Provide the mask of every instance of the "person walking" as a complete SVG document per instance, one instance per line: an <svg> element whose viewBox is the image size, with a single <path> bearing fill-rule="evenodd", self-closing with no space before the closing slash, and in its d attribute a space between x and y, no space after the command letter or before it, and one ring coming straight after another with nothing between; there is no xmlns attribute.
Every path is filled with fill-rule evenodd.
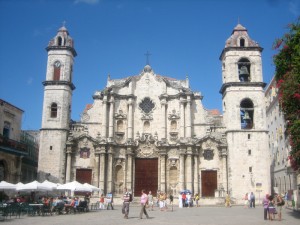
<svg viewBox="0 0 300 225"><path fill-rule="evenodd" d="M264 197L262 204L263 202L264 214L264 220L267 220L268 218L268 213L269 199L269 194L265 194L267 195Z"/></svg>
<svg viewBox="0 0 300 225"><path fill-rule="evenodd" d="M139 219L142 219L143 214L145 214L147 219L149 219L149 218L148 214L146 210L146 206L148 203L148 198L147 194L146 194L144 189L142 189L141 193L142 193L140 201L141 205L141 209L139 217Z"/></svg>
<svg viewBox="0 0 300 225"><path fill-rule="evenodd" d="M251 192L250 197L250 208L255 208L255 196L253 192Z"/></svg>
<svg viewBox="0 0 300 225"><path fill-rule="evenodd" d="M283 199L283 195L282 197L279 193L277 196L276 202L277 204L278 213L277 211L278 215L278 220L281 221L282 219L282 207L283 207L285 203Z"/></svg>
<svg viewBox="0 0 300 225"><path fill-rule="evenodd" d="M127 219L128 219L129 209L130 202L132 201L132 197L131 193L128 192L127 188L124 188L123 200L122 213L124 214L124 218Z"/></svg>
<svg viewBox="0 0 300 225"><path fill-rule="evenodd" d="M248 193L246 193L244 197L244 208L248 208L249 207L248 198Z"/></svg>
<svg viewBox="0 0 300 225"><path fill-rule="evenodd" d="M197 207L201 206L199 204L199 198L200 200L199 195L200 194L196 193L195 198L196 207Z"/></svg>
<svg viewBox="0 0 300 225"><path fill-rule="evenodd" d="M154 205L154 201L153 196L151 191L149 191L148 196L148 202L149 206L151 209L151 211L155 210L153 209Z"/></svg>

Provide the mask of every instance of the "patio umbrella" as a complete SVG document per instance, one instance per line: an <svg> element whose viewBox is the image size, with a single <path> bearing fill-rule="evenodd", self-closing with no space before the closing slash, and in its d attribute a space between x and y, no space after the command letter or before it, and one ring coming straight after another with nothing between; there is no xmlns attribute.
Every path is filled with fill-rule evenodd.
<svg viewBox="0 0 300 225"><path fill-rule="evenodd" d="M16 189L16 185L11 183L9 183L5 181L1 181L0 184L0 191L9 190L15 190Z"/></svg>
<svg viewBox="0 0 300 225"><path fill-rule="evenodd" d="M35 181L22 185L19 186L15 189L18 191L52 191L53 189L53 187L50 187L37 181Z"/></svg>
<svg viewBox="0 0 300 225"><path fill-rule="evenodd" d="M89 187L87 187L80 183L76 181L72 181L74 182L71 182L64 184L58 186L57 189L58 190L63 190L70 191L75 192L73 191L82 192L92 192L92 189Z"/></svg>
<svg viewBox="0 0 300 225"><path fill-rule="evenodd" d="M100 191L101 189L97 187L87 183L84 183L83 185L92 189L92 191Z"/></svg>
<svg viewBox="0 0 300 225"><path fill-rule="evenodd" d="M192 192L189 190L188 189L180 191L180 194L184 193L187 194L187 193L191 194Z"/></svg>
<svg viewBox="0 0 300 225"><path fill-rule="evenodd" d="M48 187L53 189L51 190L56 190L59 185L59 184L51 182L47 180L46 180L40 184L44 185L42 186Z"/></svg>

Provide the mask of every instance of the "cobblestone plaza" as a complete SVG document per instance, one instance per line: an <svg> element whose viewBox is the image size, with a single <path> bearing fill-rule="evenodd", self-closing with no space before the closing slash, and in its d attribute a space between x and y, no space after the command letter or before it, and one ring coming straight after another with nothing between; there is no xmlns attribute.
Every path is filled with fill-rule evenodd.
<svg viewBox="0 0 300 225"><path fill-rule="evenodd" d="M246 209L241 206L234 206L230 208L220 207L205 207L205 206L197 208L179 208L174 206L173 211L169 207L168 211L160 211L156 207L153 212L148 210L148 213L151 219L145 219L140 220L139 217L140 207L135 205L130 207L129 219L123 219L123 216L121 212L121 206L117 205L114 210L106 210L92 211L85 213L67 215L39 216L31 216L23 215L20 219L14 217L6 219L3 224L12 224L33 225L38 224L49 225L72 224L72 225L83 224L89 225L96 224L108 224L112 225L123 224L153 224L160 225L164 224L181 225L185 224L212 225L256 225L275 224L298 225L300 221L300 214L299 212L284 208L283 210L282 221L271 221L263 219L263 208L259 206L253 209Z"/></svg>

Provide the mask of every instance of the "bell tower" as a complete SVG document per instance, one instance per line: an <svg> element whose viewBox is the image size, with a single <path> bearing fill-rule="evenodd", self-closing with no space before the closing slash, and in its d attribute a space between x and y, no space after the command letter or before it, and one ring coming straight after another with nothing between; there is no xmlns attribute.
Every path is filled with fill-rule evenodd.
<svg viewBox="0 0 300 225"><path fill-rule="evenodd" d="M69 35L68 30L63 26L58 30L57 34L49 43L46 49L48 53L47 69L46 74L46 79L43 83L44 87L44 94L42 120L42 127L40 131L39 161L38 166L38 176L40 181L47 179L49 179L54 182L64 182L65 176L65 147L69 130L71 111L72 93L75 88L72 81L74 58L77 54L74 48L74 44L73 40Z"/></svg>
<svg viewBox="0 0 300 225"><path fill-rule="evenodd" d="M233 197L240 199L247 193L252 192L258 197L260 192L265 193L270 193L270 167L268 145L268 136L266 124L266 110L264 96L264 88L266 84L263 82L261 54L263 50L258 43L251 39L248 34L247 29L239 23L234 29L231 35L227 40L220 57L222 64L222 86L220 91L222 98L224 121L226 128L226 135L228 147L228 193Z"/></svg>

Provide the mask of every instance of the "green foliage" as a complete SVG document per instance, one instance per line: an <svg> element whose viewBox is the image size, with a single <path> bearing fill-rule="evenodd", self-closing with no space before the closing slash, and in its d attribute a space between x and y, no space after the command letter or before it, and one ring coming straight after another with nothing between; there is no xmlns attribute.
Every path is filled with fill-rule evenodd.
<svg viewBox="0 0 300 225"><path fill-rule="evenodd" d="M287 130L289 135L291 148L289 159L294 170L300 169L300 16L296 22L288 26L289 32L282 37L281 39L277 39L272 47L277 50L278 54L275 55L273 60L276 67L276 73L275 75L277 82L279 90L279 100L281 105L281 109L284 113L287 124Z"/></svg>

